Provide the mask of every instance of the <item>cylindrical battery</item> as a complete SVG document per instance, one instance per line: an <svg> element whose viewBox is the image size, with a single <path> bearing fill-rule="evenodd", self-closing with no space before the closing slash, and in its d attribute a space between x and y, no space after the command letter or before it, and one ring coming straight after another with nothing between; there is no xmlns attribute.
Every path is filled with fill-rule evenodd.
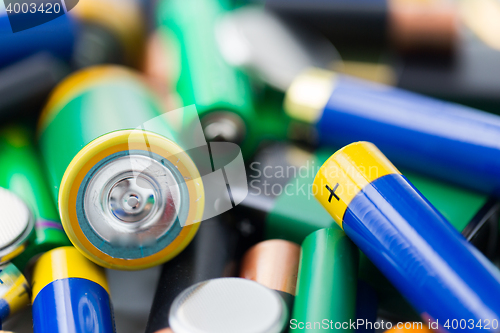
<svg viewBox="0 0 500 333"><path fill-rule="evenodd" d="M297 285L297 292L290 327L292 332L319 332L322 328L333 329L340 329L334 325L340 323L341 324L356 320L356 293L358 262L358 250L342 230L327 228L316 231L308 236L302 244L301 255ZM321 328L314 327L316 321L322 324ZM350 330L349 326L344 325L343 330Z"/></svg>
<svg viewBox="0 0 500 333"><path fill-rule="evenodd" d="M41 117L39 125L39 138L41 150L49 175L49 181L59 208L62 224L70 240L86 257L103 266L120 269L141 269L162 263L174 257L190 242L197 230L202 217L204 206L204 190L198 169L184 149L175 142L175 134L163 117L161 107L136 74L124 68L111 66L91 68L78 72L67 79L56 88Z"/></svg>
<svg viewBox="0 0 500 333"><path fill-rule="evenodd" d="M147 325L146 333L152 333L170 326L168 318L171 306L175 298L185 289L197 283L211 279L222 277L229 277L237 274L237 255L239 234L233 224L219 216L202 222L197 234L189 246L174 259L164 264L162 270Z"/></svg>
<svg viewBox="0 0 500 333"><path fill-rule="evenodd" d="M276 239L260 242L248 250L242 260L240 272L240 277L255 281L269 288L277 291L283 298L289 309L290 315L293 309L293 304L296 293L297 278L300 255L300 246L295 243L283 240Z"/></svg>
<svg viewBox="0 0 500 333"><path fill-rule="evenodd" d="M168 85L174 87L181 99L184 106L194 104L200 116L205 135L208 141L227 141L242 145L243 154L247 153L246 145L253 146L252 142L247 142L252 128L259 125L255 123L255 112L253 104L251 87L248 77L240 70L227 64L223 58L216 42L216 23L221 16L231 8L228 0L167 0L159 3L157 16L162 37L166 39L172 64L168 74L172 83Z"/></svg>
<svg viewBox="0 0 500 333"><path fill-rule="evenodd" d="M115 333L114 319L107 281L104 270L87 259L72 247L62 247L50 251L41 256L35 266L32 279L32 288L33 292L32 299L33 327L35 333L97 332L104 333Z"/></svg>
<svg viewBox="0 0 500 333"><path fill-rule="evenodd" d="M454 329L449 323L454 320L471 319L475 321L498 321L500 312L500 275L497 269L457 231L451 225L392 164L373 144L366 142L356 142L342 148L329 158L318 172L314 182L315 196L352 240L426 319L438 320L441 328Z"/></svg>
<svg viewBox="0 0 500 333"><path fill-rule="evenodd" d="M71 245L61 225L57 211L41 168L41 161L32 144L32 138L27 128L17 125L2 129L0 133L0 174L0 186L5 187L20 197L30 208L35 218L35 232L36 236L33 242L30 242L22 253L16 257L13 261L22 272L30 260L37 255L57 247Z"/></svg>
<svg viewBox="0 0 500 333"><path fill-rule="evenodd" d="M30 294L31 290L28 282L24 276L14 264L10 263L5 266L0 268L0 330L1 330L3 322L12 314L30 305Z"/></svg>

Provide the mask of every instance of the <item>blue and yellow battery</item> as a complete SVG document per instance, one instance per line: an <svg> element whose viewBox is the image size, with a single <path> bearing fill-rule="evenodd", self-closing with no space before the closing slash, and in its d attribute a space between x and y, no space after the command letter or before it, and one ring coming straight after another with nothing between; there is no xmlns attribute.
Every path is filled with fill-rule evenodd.
<svg viewBox="0 0 500 333"><path fill-rule="evenodd" d="M0 268L0 331L2 328L2 324L9 316L30 305L30 301L31 289L28 282L24 276L14 264L10 263Z"/></svg>
<svg viewBox="0 0 500 333"><path fill-rule="evenodd" d="M500 140L500 117L457 104L442 101L393 87L382 85L319 69L308 69L297 77L288 89L285 100L285 110L292 118L312 125L317 132L319 144L336 148L357 141L366 141L373 142L395 163L399 166L485 193L498 196L500 192L500 150L497 145Z"/></svg>
<svg viewBox="0 0 500 333"><path fill-rule="evenodd" d="M113 312L108 285L104 269L89 261L73 247L62 247L49 251L40 257L34 268L32 280L32 301L33 327L35 333L63 333L72 332L79 333L88 332L111 333L115 332L115 328Z"/></svg>
<svg viewBox="0 0 500 333"><path fill-rule="evenodd" d="M27 127L17 124L12 124L0 130L0 176L0 185L18 195L30 209L35 219L35 239L27 245L23 252L11 261L20 269L23 273L29 262L40 253L47 251L56 247L71 245L62 227L56 207L48 187L41 165L41 161L33 144L33 136Z"/></svg>
<svg viewBox="0 0 500 333"><path fill-rule="evenodd" d="M102 266L118 269L140 269L156 265L171 259L186 247L196 233L203 214L204 204L204 190L198 169L184 149L176 143L171 127L162 116L163 110L155 97L133 71L117 66L94 67L75 73L60 84L53 93L42 114L39 124L39 140L54 198L57 202L63 227L74 246L88 258Z"/></svg>
<svg viewBox="0 0 500 333"><path fill-rule="evenodd" d="M455 319L460 320L466 318L475 321L498 320L500 312L500 272L462 236L451 225L393 165L373 144L366 142L355 142L335 152L321 167L313 183L313 194L352 240L411 303L420 313L424 319L438 320L441 326Z"/></svg>

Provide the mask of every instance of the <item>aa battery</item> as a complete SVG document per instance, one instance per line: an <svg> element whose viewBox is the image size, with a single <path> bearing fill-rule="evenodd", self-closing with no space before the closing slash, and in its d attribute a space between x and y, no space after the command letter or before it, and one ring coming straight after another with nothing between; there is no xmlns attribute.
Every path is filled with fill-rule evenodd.
<svg viewBox="0 0 500 333"><path fill-rule="evenodd" d="M2 324L9 316L30 305L30 297L31 289L28 282L24 276L14 264L10 263L0 268L0 331L2 327Z"/></svg>
<svg viewBox="0 0 500 333"><path fill-rule="evenodd" d="M173 1L160 1L158 9L158 18L159 28L166 41L170 53L169 57L174 64L169 75L171 82L170 86L174 87L181 99L184 106L194 104L200 116L205 135L208 141L225 141L234 142L242 145L242 150L246 155L248 151L246 145L254 146L248 139L255 126L255 112L252 99L252 93L248 77L242 71L231 66L225 62L217 45L216 38L216 23L219 17L230 9L230 1L222 0L175 0Z"/></svg>
<svg viewBox="0 0 500 333"><path fill-rule="evenodd" d="M239 237L238 231L232 223L219 216L211 219L203 221L196 236L188 247L174 259L163 265L157 289L150 313L146 333L152 333L171 326L168 318L171 306L175 298L185 289L197 283L216 278L233 276L237 274L238 241Z"/></svg>
<svg viewBox="0 0 500 333"><path fill-rule="evenodd" d="M169 318L174 332L179 333L199 332L204 333L236 332L247 333L255 332L270 333L282 333L286 329L288 312L284 302L277 292L250 280L238 278L220 278L201 282L183 291L176 299L172 305Z"/></svg>
<svg viewBox="0 0 500 333"><path fill-rule="evenodd" d="M290 324L291 332L318 332L322 329L314 326L315 321L323 324L323 319L328 319L328 328L339 329L338 324L342 330L351 331L344 323L356 320L356 294L358 263L358 250L342 230L327 228L316 231L308 236L302 244L301 255L297 285L297 292L292 317Z"/></svg>
<svg viewBox="0 0 500 333"><path fill-rule="evenodd" d="M162 263L172 258L185 248L195 234L202 217L204 206L204 191L198 170L184 149L176 143L176 134L163 118L161 106L135 73L122 67L105 66L91 68L75 73L60 84L53 93L42 114L39 124L39 140L54 198L58 203L62 224L71 242L88 258L103 266L124 269L141 269Z"/></svg>
<svg viewBox="0 0 500 333"><path fill-rule="evenodd" d="M60 222L56 208L41 167L41 161L33 145L33 138L27 128L19 125L13 125L0 131L0 158L2 162L0 166L0 186L5 187L20 197L29 207L35 218L35 239L27 245L23 252L12 261L23 272L29 261L40 253L45 252L56 247L71 245Z"/></svg>
<svg viewBox="0 0 500 333"><path fill-rule="evenodd" d="M121 64L138 67L142 57L141 51L144 45L145 33L145 22L141 14L140 5L136 1L98 0L80 1L71 14L82 24L75 43L75 48L71 62L75 68L81 68L103 64Z"/></svg>
<svg viewBox="0 0 500 333"><path fill-rule="evenodd" d="M352 142L363 140L373 142L399 166L490 194L498 195L500 188L499 178L500 162L500 151L497 147L497 143L500 139L500 117L456 104L444 102L388 86L380 85L322 70L313 69L305 72L296 79L288 91L285 102L285 110L295 118L314 125L317 130L320 144L340 147ZM305 93L314 91L314 94Z"/></svg>
<svg viewBox="0 0 500 333"><path fill-rule="evenodd" d="M288 307L290 313L292 312L294 299L296 292L297 278L300 255L300 246L292 242L276 239L261 242L255 245L247 251L242 260L240 272L240 277L255 281L271 289L275 290L281 295Z"/></svg>
<svg viewBox="0 0 500 333"><path fill-rule="evenodd" d="M352 2L343 0L338 0L325 2L320 0L311 1L297 0L290 1L276 0L266 0L266 7L271 9L286 17L306 24L315 28L327 36L336 44L352 45L361 44L373 46L382 46L387 42L403 53L414 52L421 53L448 52L457 44L459 27L458 8L453 2L444 0L420 1L385 0Z"/></svg>
<svg viewBox="0 0 500 333"><path fill-rule="evenodd" d="M73 247L62 247L50 251L41 256L35 266L32 279L32 299L33 327L35 333L89 332L115 333L115 329L113 311L104 269L89 261Z"/></svg>
<svg viewBox="0 0 500 333"><path fill-rule="evenodd" d="M439 320L440 325L446 325L446 321L459 320L465 318L472 319L476 322L480 320L499 321L500 275L495 267L461 235L452 226L392 164L372 143L358 142L349 145L336 152L322 167L315 178L314 185L316 189L315 196L352 240L426 319Z"/></svg>

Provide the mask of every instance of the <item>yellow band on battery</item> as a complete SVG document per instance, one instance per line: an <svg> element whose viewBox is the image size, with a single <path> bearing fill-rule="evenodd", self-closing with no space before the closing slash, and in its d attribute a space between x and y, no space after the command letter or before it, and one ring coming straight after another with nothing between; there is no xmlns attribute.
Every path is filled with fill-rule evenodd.
<svg viewBox="0 0 500 333"><path fill-rule="evenodd" d="M310 68L305 71L294 79L286 94L284 104L284 109L288 115L297 120L309 123L316 123L322 115L322 111L327 103L335 87L337 75L334 72L316 68Z"/></svg>
<svg viewBox="0 0 500 333"><path fill-rule="evenodd" d="M95 282L101 286L109 293L109 289L105 273L103 268L98 266L84 257L80 252L73 247L69 246L55 249L45 253L38 260L33 271L32 284L32 303L40 291L47 285L56 280L71 278L80 278L89 280Z"/></svg>
<svg viewBox="0 0 500 333"><path fill-rule="evenodd" d="M151 132L136 130L124 130L109 133L96 139L84 147L73 159L67 168L60 185L58 204L63 227L73 245L83 253L86 257L100 265L109 268L134 270L148 268L169 260L182 251L190 242L198 230L203 213L205 201L203 184L199 172L192 160L177 144L162 136ZM161 251L146 257L134 259L128 259L116 258L104 253L94 246L86 237L79 224L77 214L77 196L79 188L85 177L96 164L105 158L118 152L132 150L144 150L146 149L163 157L175 165L183 177L188 180L200 180L198 181L186 181L189 197L189 210L185 225L175 240ZM145 143L145 136L147 136L147 149Z"/></svg>
<svg viewBox="0 0 500 333"><path fill-rule="evenodd" d="M343 228L342 222L344 214L353 198L368 184L379 178L389 174L401 174L396 168L380 151L376 146L368 142L356 142L348 145L339 150L335 153L322 165L315 178L313 184L313 193L316 198L332 216L340 227Z"/></svg>
<svg viewBox="0 0 500 333"><path fill-rule="evenodd" d="M71 75L60 83L51 94L47 103L42 111L39 119L37 132L40 135L52 121L60 110L64 106L78 94L90 87L95 87L96 84L104 85L111 80L119 80L125 76L128 78L132 76L135 80L140 77L134 74L134 72L119 66L107 65L95 66L87 69L81 70Z"/></svg>
<svg viewBox="0 0 500 333"><path fill-rule="evenodd" d="M29 284L24 275L11 263L9 267L3 272L9 272L0 276L2 283L0 286L0 298L8 303L10 311L10 315L17 312L30 304L29 293L30 289ZM9 289L3 294L2 290L5 287Z"/></svg>

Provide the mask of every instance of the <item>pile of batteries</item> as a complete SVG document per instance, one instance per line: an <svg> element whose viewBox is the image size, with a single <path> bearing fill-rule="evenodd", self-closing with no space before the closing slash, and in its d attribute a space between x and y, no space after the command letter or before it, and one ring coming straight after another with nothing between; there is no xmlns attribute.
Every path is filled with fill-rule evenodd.
<svg viewBox="0 0 500 333"><path fill-rule="evenodd" d="M500 0L90 0L6 0L0 4L0 332L39 333L261 333L344 331L370 333L390 331L455 331L500 332L500 247L498 243L500 211L500 115L500 67ZM118 296L143 287L153 291L141 314L115 317L113 310L138 301Z"/></svg>

